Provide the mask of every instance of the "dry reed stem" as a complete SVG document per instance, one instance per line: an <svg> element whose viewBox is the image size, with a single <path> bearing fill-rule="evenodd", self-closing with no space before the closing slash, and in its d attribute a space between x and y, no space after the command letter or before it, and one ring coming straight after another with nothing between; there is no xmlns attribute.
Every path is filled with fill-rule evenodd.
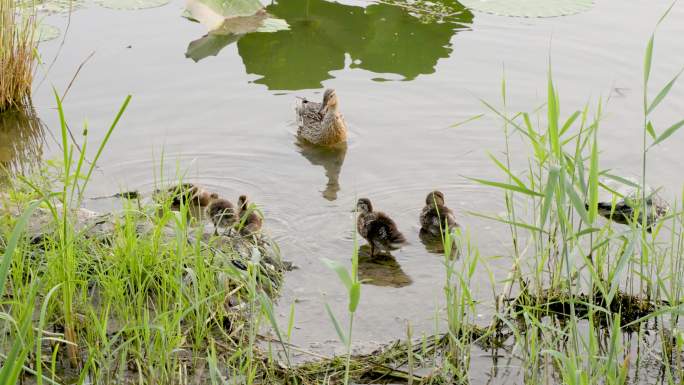
<svg viewBox="0 0 684 385"><path fill-rule="evenodd" d="M37 43L34 37L37 24L35 10L20 8L15 0L0 0L0 112L12 107L20 107L25 105L30 101L31 89L36 60L36 47Z"/></svg>

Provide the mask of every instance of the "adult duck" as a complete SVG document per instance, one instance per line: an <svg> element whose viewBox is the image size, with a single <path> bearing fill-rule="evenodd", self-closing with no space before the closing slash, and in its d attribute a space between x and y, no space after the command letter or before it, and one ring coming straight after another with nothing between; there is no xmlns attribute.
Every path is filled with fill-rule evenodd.
<svg viewBox="0 0 684 385"><path fill-rule="evenodd" d="M346 124L342 115L339 111L339 103L338 98L334 89L326 89L324 93L322 103L317 103L304 99L297 105L296 110L298 129L297 134L298 138L305 141L316 145L331 146L345 142L347 137L347 129Z"/></svg>

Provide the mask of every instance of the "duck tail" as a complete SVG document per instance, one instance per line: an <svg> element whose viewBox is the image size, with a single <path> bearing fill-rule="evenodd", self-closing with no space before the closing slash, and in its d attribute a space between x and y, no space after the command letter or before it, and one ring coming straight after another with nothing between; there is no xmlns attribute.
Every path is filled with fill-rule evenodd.
<svg viewBox="0 0 684 385"><path fill-rule="evenodd" d="M389 238L389 244L394 248L398 248L406 244L408 242L407 241L404 235L395 227L391 228L390 227Z"/></svg>

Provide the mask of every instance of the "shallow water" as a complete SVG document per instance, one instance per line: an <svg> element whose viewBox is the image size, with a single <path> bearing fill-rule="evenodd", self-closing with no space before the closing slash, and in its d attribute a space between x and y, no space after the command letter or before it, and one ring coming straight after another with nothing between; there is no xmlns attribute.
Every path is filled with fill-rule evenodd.
<svg viewBox="0 0 684 385"><path fill-rule="evenodd" d="M285 324L290 304L296 301L296 325L292 343L325 355L340 347L323 305L326 300L341 317L346 308L346 295L336 276L319 261L323 257L348 263L353 249L353 211L355 200L363 195L394 218L410 242L386 264L361 266L378 285L364 284L353 338L366 348L405 336L408 321L417 333L435 331L435 316L442 305L444 270L441 256L428 253L418 237L418 215L428 191L439 187L500 281L511 262L506 256L511 251L505 228L467 214L471 210L497 213L504 209L501 193L473 183L465 177L504 178L488 158L488 153L499 155L504 148L501 125L491 116L451 129L450 125L486 111L478 97L500 106L500 82L505 67L510 111L531 110L545 101L546 73L550 54L565 116L602 96L610 98L607 116L600 129L602 165L629 175L640 173L642 56L649 34L669 2L599 0L592 10L574 16L546 19L507 18L465 11L444 23L423 24L400 8L358 1L341 4L312 0L284 0L270 5L269 12L290 22L291 31L249 35L232 44L225 41L194 42L192 59L184 57L189 44L203 36L204 27L181 18L182 3L176 1L164 7L133 12L87 7L72 14L65 43L59 39L42 44L41 52L48 65L57 54L55 65L34 94L34 105L48 129L43 157L54 158L60 149L52 137L60 131L51 86L64 92L82 61L95 52L80 71L64 102L68 121L77 137L86 121L91 143L101 139L127 93L134 97L101 159L99 171L89 190L93 197L124 190L153 190L163 156L166 179L182 169L189 181L198 182L233 200L245 192L264 209L267 229L279 242L283 256L300 267L288 275L278 310ZM347 151L327 152L298 146L295 142L294 96L319 98L323 87L335 87L351 132ZM677 6L658 32L652 81L654 94L684 63L684 6ZM650 155L650 184L665 186L666 197L680 192L684 137L680 132ZM684 115L684 87L675 87L657 113L656 126L659 131ZM489 275L480 268L475 279L484 323L493 302ZM47 19L64 30L68 19L57 14ZM522 147L514 140L512 152L520 158Z"/></svg>

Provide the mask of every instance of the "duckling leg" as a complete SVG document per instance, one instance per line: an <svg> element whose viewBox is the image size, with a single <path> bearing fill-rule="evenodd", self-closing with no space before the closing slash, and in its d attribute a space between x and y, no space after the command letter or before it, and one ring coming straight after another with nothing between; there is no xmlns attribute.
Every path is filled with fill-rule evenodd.
<svg viewBox="0 0 684 385"><path fill-rule="evenodd" d="M216 225L214 227L214 236L219 236L218 229Z"/></svg>
<svg viewBox="0 0 684 385"><path fill-rule="evenodd" d="M375 254L375 246L373 242L370 242L370 257L373 257Z"/></svg>

